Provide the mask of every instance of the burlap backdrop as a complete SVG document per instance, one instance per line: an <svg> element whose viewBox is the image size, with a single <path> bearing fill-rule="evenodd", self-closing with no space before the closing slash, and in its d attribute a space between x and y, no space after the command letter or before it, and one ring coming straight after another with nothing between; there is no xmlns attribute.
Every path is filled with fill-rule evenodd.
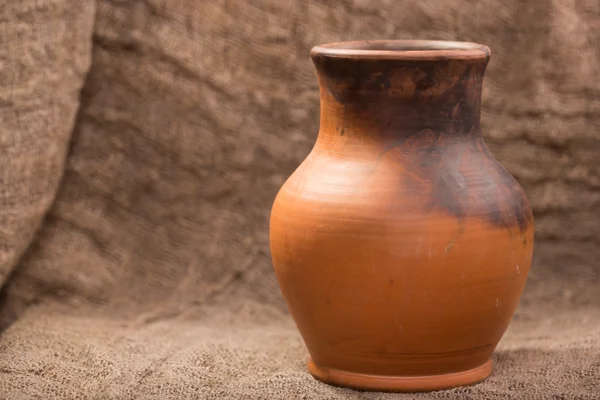
<svg viewBox="0 0 600 400"><path fill-rule="evenodd" d="M0 338L0 397L8 399L43 398L153 399L230 398L414 398L410 395L369 394L331 387L314 381L304 370L306 351L281 299L271 267L268 248L268 211L278 188L309 151L318 130L318 87L308 53L312 45L330 41L377 38L424 38L470 40L490 45L493 55L485 83L483 121L485 136L494 153L525 187L535 211L537 231L535 262L523 302L495 357L496 371L488 381L473 387L415 396L419 398L600 398L600 102L600 3L596 1L509 1L413 0L295 1L101 0L96 3L79 0L0 1L0 283L2 288L1 321L6 329Z"/></svg>

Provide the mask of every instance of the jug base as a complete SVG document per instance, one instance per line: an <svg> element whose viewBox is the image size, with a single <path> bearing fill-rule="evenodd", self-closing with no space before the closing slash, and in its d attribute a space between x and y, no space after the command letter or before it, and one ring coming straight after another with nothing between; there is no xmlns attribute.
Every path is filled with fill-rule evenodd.
<svg viewBox="0 0 600 400"><path fill-rule="evenodd" d="M491 359L481 366L469 370L446 374L425 376L391 376L364 374L339 370L320 366L316 364L309 357L308 365L308 369L311 375L318 380L328 384L362 390L371 391L402 392L414 392L433 391L474 384L482 381L491 375L492 371L492 363Z"/></svg>

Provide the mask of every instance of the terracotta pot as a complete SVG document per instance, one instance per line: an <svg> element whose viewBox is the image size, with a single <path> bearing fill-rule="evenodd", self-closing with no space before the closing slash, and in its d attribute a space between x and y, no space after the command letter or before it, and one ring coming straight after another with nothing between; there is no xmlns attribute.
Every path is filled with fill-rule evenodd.
<svg viewBox="0 0 600 400"><path fill-rule="evenodd" d="M282 292L311 356L308 365L311 375L327 383L370 390L399 391L433 390L479 382L491 374L491 355L508 326L525 284L533 252L534 230L532 212L521 186L494 158L484 142L480 129L482 78L491 53L486 46L470 43L430 41L370 41L328 44L316 47L310 52L318 73L321 99L321 123L317 141L311 153L281 188L273 207L270 226L272 259Z"/></svg>

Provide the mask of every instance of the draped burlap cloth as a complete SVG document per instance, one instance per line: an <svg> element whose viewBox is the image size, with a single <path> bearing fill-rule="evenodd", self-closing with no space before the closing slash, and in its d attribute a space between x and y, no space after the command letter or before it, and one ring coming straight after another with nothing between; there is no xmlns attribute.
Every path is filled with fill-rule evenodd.
<svg viewBox="0 0 600 400"><path fill-rule="evenodd" d="M600 2L593 0L484 1L440 0L334 0L330 1L236 0L0 0L0 313L3 330L0 340L0 399L424 399L435 398L508 399L600 399ZM465 39L490 45L493 54L484 87L483 131L493 152L524 186L535 211L537 234L534 264L524 298L511 326L495 354L495 373L486 382L467 388L417 395L366 393L327 386L309 376L305 368L306 350L284 305L271 266L268 247L269 210L278 188L307 154L315 140L319 122L317 81L308 54L312 45L332 41L376 38Z"/></svg>

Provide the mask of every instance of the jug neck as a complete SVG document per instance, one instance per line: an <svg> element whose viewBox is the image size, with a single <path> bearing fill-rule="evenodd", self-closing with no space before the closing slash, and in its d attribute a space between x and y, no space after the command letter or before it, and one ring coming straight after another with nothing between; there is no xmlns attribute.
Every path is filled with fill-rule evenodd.
<svg viewBox="0 0 600 400"><path fill-rule="evenodd" d="M424 135L437 141L441 136L447 142L459 142L466 137L480 136L480 118L482 83L485 69L489 60L489 49L482 45L448 42L381 41L377 42L349 42L314 48L311 54L319 79L321 107L321 125L317 144L332 144L347 141L350 136L367 141L401 143L417 135Z"/></svg>

